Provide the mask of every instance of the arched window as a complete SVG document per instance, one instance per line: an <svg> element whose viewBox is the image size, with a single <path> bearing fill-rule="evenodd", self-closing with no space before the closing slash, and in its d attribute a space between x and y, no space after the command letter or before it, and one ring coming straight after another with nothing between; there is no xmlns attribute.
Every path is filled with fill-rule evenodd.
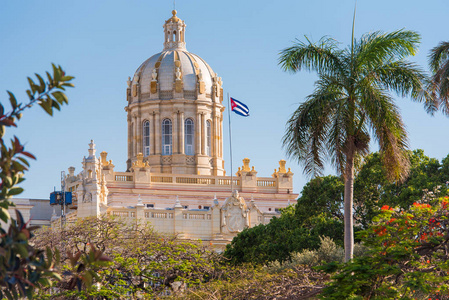
<svg viewBox="0 0 449 300"><path fill-rule="evenodd" d="M193 120L189 118L185 120L185 154L188 155L194 155L194 124Z"/></svg>
<svg viewBox="0 0 449 300"><path fill-rule="evenodd" d="M143 128L143 150L144 156L149 156L150 154L150 122L148 121L144 121Z"/></svg>
<svg viewBox="0 0 449 300"><path fill-rule="evenodd" d="M206 154L209 156L211 156L211 124L209 120L207 121L206 122Z"/></svg>
<svg viewBox="0 0 449 300"><path fill-rule="evenodd" d="M171 155L172 153L172 123L170 119L164 119L162 122L162 155Z"/></svg>
<svg viewBox="0 0 449 300"><path fill-rule="evenodd" d="M175 32L174 30L173 35L173 41L177 42L176 30Z"/></svg>

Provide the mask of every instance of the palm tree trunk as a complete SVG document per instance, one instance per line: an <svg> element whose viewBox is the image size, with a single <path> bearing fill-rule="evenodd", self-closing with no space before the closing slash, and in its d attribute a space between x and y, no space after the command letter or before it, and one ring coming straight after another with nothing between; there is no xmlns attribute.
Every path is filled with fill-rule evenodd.
<svg viewBox="0 0 449 300"><path fill-rule="evenodd" d="M353 151L348 151L350 152L347 158L345 172L345 179L344 202L344 236L345 258L345 263L353 258L354 239L353 226L353 194L354 172L354 156Z"/></svg>

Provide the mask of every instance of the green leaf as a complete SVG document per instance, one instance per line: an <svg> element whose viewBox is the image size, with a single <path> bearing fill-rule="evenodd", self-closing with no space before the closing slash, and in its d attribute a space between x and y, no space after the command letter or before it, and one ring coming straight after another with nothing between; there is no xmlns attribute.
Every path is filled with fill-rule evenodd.
<svg viewBox="0 0 449 300"><path fill-rule="evenodd" d="M55 248L55 265L58 265L60 262L60 253L58 248Z"/></svg>
<svg viewBox="0 0 449 300"><path fill-rule="evenodd" d="M9 91L6 92L9 94L9 98L11 105L13 109L14 110L17 106L17 101L14 94ZM2 107L2 112L3 110L3 105ZM3 115L3 111L2 114L0 115Z"/></svg>
<svg viewBox="0 0 449 300"><path fill-rule="evenodd" d="M50 85L53 86L53 79L50 73L47 71L46 74Z"/></svg>
<svg viewBox="0 0 449 300"><path fill-rule="evenodd" d="M30 100L33 100L34 98L34 97L30 90L26 90L26 92Z"/></svg>
<svg viewBox="0 0 449 300"><path fill-rule="evenodd" d="M53 76L56 84L60 84L58 83L61 81L62 73L61 75L60 66L59 68L57 67L52 63L53 71Z"/></svg>
<svg viewBox="0 0 449 300"><path fill-rule="evenodd" d="M66 103L66 104L68 103L68 99L67 96L63 93L59 91L55 92L53 92L52 95L57 101L57 102L61 104Z"/></svg>
<svg viewBox="0 0 449 300"><path fill-rule="evenodd" d="M19 187L15 187L15 188L10 189L8 193L8 195L12 196L17 195L23 192L23 188Z"/></svg>
<svg viewBox="0 0 449 300"><path fill-rule="evenodd" d="M35 75L38 79L40 83L40 88L39 92L42 93L45 91L46 85L45 81L43 79L39 74L35 73Z"/></svg>
<svg viewBox="0 0 449 300"><path fill-rule="evenodd" d="M63 76L61 79L61 81L69 81L75 78L72 76Z"/></svg>
<svg viewBox="0 0 449 300"><path fill-rule="evenodd" d="M29 77L27 77L27 79L29 83L29 85L33 94L39 89L37 87L33 80Z"/></svg>
<svg viewBox="0 0 449 300"><path fill-rule="evenodd" d="M5 222L9 222L7 221L11 219L9 212L8 211L8 210L3 207L0 207L0 219Z"/></svg>
<svg viewBox="0 0 449 300"><path fill-rule="evenodd" d="M28 258L28 251L25 245L26 244L21 244L17 243L16 246L17 251L20 255L22 259L24 259Z"/></svg>
<svg viewBox="0 0 449 300"><path fill-rule="evenodd" d="M4 176L3 178L2 176L4 186L9 187L13 186L12 185L12 181L13 182L12 178L8 176Z"/></svg>
<svg viewBox="0 0 449 300"><path fill-rule="evenodd" d="M53 113L51 105L49 102L50 101L44 101L40 103L40 105L45 111L46 112L47 112L51 117Z"/></svg>
<svg viewBox="0 0 449 300"><path fill-rule="evenodd" d="M51 250L50 247L46 247L46 251L47 257L48 266L49 268L52 264L53 255Z"/></svg>
<svg viewBox="0 0 449 300"><path fill-rule="evenodd" d="M18 161L19 160L25 165L29 167L30 165L27 160L22 157L18 157ZM16 184L19 182L14 183Z"/></svg>
<svg viewBox="0 0 449 300"><path fill-rule="evenodd" d="M60 106L57 101L52 101L52 107L53 107L59 111L60 111Z"/></svg>
<svg viewBox="0 0 449 300"><path fill-rule="evenodd" d="M86 285L87 289L90 290L92 286L93 281L92 274L91 276L90 272L85 272L84 277L83 275L83 280Z"/></svg>

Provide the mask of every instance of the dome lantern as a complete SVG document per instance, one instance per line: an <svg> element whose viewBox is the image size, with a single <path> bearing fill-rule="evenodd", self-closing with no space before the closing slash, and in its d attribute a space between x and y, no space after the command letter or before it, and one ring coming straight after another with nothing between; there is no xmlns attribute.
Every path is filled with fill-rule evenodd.
<svg viewBox="0 0 449 300"><path fill-rule="evenodd" d="M167 20L163 26L165 35L164 44L164 50L186 50L185 45L185 28L186 26L183 20L179 19L176 15L178 11L174 10L172 12L173 16Z"/></svg>

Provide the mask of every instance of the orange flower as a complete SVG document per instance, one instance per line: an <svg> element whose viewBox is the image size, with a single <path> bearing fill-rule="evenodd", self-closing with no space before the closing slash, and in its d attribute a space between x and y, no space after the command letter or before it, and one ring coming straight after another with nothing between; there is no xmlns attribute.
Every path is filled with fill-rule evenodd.
<svg viewBox="0 0 449 300"><path fill-rule="evenodd" d="M393 208L391 208L387 205L383 205L381 209L383 211L393 210Z"/></svg>

